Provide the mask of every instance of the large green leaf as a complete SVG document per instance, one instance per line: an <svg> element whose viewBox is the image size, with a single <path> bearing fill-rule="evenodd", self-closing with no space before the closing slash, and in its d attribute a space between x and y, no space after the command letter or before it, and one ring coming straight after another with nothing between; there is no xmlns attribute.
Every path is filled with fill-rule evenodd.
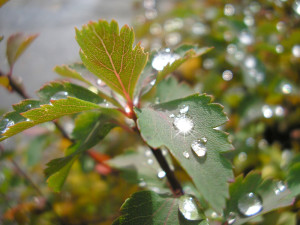
<svg viewBox="0 0 300 225"><path fill-rule="evenodd" d="M106 21L100 20L97 22L91 22L80 30L76 30L76 38L81 48L80 54L83 62L87 68L89 70L105 82L109 86L127 99L132 99L135 87L138 79L147 61L148 55L144 51L142 47L138 44L132 49L134 38L134 33L132 28L130 28L126 25L119 31L118 23L116 21L112 20L110 24Z"/></svg>
<svg viewBox="0 0 300 225"><path fill-rule="evenodd" d="M50 101L50 104L46 104L42 105L38 108L35 108L32 101L25 100L14 107L18 108L15 112L8 113L4 116L0 122L0 127L1 131L0 141L19 133L38 124L53 120L59 118L63 116L72 114L88 110L99 109L100 107L99 105L72 97L67 97L67 99L53 100Z"/></svg>
<svg viewBox="0 0 300 225"><path fill-rule="evenodd" d="M287 177L287 181L290 189L292 192L294 196L296 196L300 194L300 155L297 155L293 160L290 165L289 168Z"/></svg>
<svg viewBox="0 0 300 225"><path fill-rule="evenodd" d="M60 191L74 162L83 152L89 149L95 145L107 135L110 131L110 130L116 126L116 124L112 122L112 117L97 111L90 111L88 112L84 112L77 116L75 123L75 127L73 131L72 135L76 141L74 144L67 149L65 157L55 159L49 162L45 170L45 174L48 178L48 185L55 191Z"/></svg>
<svg viewBox="0 0 300 225"><path fill-rule="evenodd" d="M170 195L160 195L150 191L142 191L134 194L128 199L127 199L120 209L122 214L118 219L113 222L113 225L163 225L206 225L208 224L206 220L198 221L194 221L185 219L181 214L178 209L179 205L179 199L174 197Z"/></svg>
<svg viewBox="0 0 300 225"><path fill-rule="evenodd" d="M230 217L229 214L231 214L231 219L233 219L233 214L235 219L234 225L243 224L252 219L265 213L281 207L284 207L293 204L293 197L290 191L286 187L282 187L283 183L270 180L262 180L261 175L251 172L244 180L242 176L238 177L235 182L230 185L230 200L228 200L224 218ZM252 193L260 199L262 205L262 209L256 214L252 216L244 216L239 208L239 203L240 199L248 193Z"/></svg>
<svg viewBox="0 0 300 225"><path fill-rule="evenodd" d="M25 35L22 33L17 33L13 35L12 35L8 38L7 45L7 49L6 53L8 62L11 68L14 64L20 56L32 42L38 35L37 34L33 35Z"/></svg>
<svg viewBox="0 0 300 225"><path fill-rule="evenodd" d="M154 148L159 148L163 146L167 147L180 164L187 172L194 182L197 188L203 196L217 212L221 212L225 205L225 198L229 197L228 189L228 185L227 181L233 178L232 169L230 164L220 153L230 150L232 146L228 141L227 134L215 128L223 124L227 121L227 117L223 112L223 107L217 104L210 103L211 99L209 96L196 94L188 97L157 105L148 108L136 109L136 113L138 118L138 124L142 137L148 144ZM181 107L189 107L186 117L193 123L192 129L186 133L180 133L173 125L174 119L169 116L173 114L178 115ZM192 142L205 137L207 140L206 146L207 152L205 157L199 158L191 149ZM189 158L184 157L183 153L188 153Z"/></svg>

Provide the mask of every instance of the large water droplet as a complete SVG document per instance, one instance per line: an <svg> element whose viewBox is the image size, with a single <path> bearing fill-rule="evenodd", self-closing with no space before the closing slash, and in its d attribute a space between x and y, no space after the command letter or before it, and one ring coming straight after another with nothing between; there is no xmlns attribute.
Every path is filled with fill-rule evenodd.
<svg viewBox="0 0 300 225"><path fill-rule="evenodd" d="M276 195L278 195L286 190L286 185L282 182L284 181L278 181L275 186L275 187L274 191Z"/></svg>
<svg viewBox="0 0 300 225"><path fill-rule="evenodd" d="M175 117L173 124L175 127L179 132L179 134L186 135L190 134L194 126L192 119L191 119L184 114L178 115L180 116Z"/></svg>
<svg viewBox="0 0 300 225"><path fill-rule="evenodd" d="M197 201L193 196L189 195L182 195L179 199L179 206L178 204L179 210L186 220L200 220L204 219L204 217L202 213L199 205Z"/></svg>
<svg viewBox="0 0 300 225"><path fill-rule="evenodd" d="M227 221L229 225L233 224L236 220L236 213L232 212L230 212L227 218Z"/></svg>
<svg viewBox="0 0 300 225"><path fill-rule="evenodd" d="M186 114L189 110L189 106L185 106L184 104L183 108L180 109L180 113L182 114Z"/></svg>
<svg viewBox="0 0 300 225"><path fill-rule="evenodd" d="M159 52L155 55L153 60L152 63L152 67L157 70L159 71L163 70L163 69L168 63L172 64L173 62L179 58L179 55L171 53L170 50L171 49L166 49L163 51Z"/></svg>
<svg viewBox="0 0 300 225"><path fill-rule="evenodd" d="M284 95L285 94L290 94L292 91L292 86L290 84L286 83L284 83L281 87L281 89Z"/></svg>
<svg viewBox="0 0 300 225"><path fill-rule="evenodd" d="M6 132L9 128L10 127L14 125L14 121L10 120L6 118L4 119L0 122L0 134L2 134Z"/></svg>
<svg viewBox="0 0 300 225"><path fill-rule="evenodd" d="M182 153L184 157L188 159L190 156L188 152L186 151L185 151Z"/></svg>
<svg viewBox="0 0 300 225"><path fill-rule="evenodd" d="M299 58L300 56L300 45L294 45L292 49L292 52L293 56Z"/></svg>
<svg viewBox="0 0 300 225"><path fill-rule="evenodd" d="M273 112L270 106L266 105L265 104L262 108L263 116L266 118L271 118L273 116Z"/></svg>
<svg viewBox="0 0 300 225"><path fill-rule="evenodd" d="M254 56L248 56L245 58L245 62L244 63L246 67L250 69L255 67L256 65L256 60Z"/></svg>
<svg viewBox="0 0 300 225"><path fill-rule="evenodd" d="M233 74L232 71L228 70L225 70L222 75L223 80L228 81L229 81L233 78Z"/></svg>
<svg viewBox="0 0 300 225"><path fill-rule="evenodd" d="M258 196L252 192L250 192L241 197L238 201L238 208L241 213L245 216L253 216L257 214L263 209L262 202L259 196Z"/></svg>
<svg viewBox="0 0 300 225"><path fill-rule="evenodd" d="M159 179L161 179L165 177L166 176L166 172L162 170L160 171L159 171L157 175Z"/></svg>
<svg viewBox="0 0 300 225"><path fill-rule="evenodd" d="M64 91L60 91L60 92L55 93L51 98L50 100L54 100L67 99L68 95L68 92Z"/></svg>
<svg viewBox="0 0 300 225"><path fill-rule="evenodd" d="M205 137L204 141L203 139L193 141L191 144L191 147L194 152L200 157L202 157L206 155L207 149L205 145L207 141Z"/></svg>

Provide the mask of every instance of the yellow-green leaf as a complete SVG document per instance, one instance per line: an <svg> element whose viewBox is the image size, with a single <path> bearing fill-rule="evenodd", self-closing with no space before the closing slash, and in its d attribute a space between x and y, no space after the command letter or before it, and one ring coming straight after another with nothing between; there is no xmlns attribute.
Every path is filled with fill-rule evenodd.
<svg viewBox="0 0 300 225"><path fill-rule="evenodd" d="M8 77L4 76L0 76L0 85L4 87L5 88L10 91L11 89L10 83Z"/></svg>
<svg viewBox="0 0 300 225"><path fill-rule="evenodd" d="M127 100L132 99L135 87L138 79L147 61L148 55L138 43L133 49L134 35L133 29L128 27L127 25L123 26L120 31L116 21L112 20L110 24L106 21L100 20L97 22L91 22L80 30L76 29L76 38L81 48L80 54L83 62L87 68L89 70L104 81L107 85L127 99Z"/></svg>

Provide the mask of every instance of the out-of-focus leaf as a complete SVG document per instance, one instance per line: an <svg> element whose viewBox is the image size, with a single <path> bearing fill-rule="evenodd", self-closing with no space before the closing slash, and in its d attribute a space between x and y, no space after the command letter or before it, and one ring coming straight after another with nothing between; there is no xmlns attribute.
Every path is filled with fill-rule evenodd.
<svg viewBox="0 0 300 225"><path fill-rule="evenodd" d="M4 36L0 36L0 43L3 40ZM0 6L1 7L1 5ZM0 3L1 4L1 3Z"/></svg>
<svg viewBox="0 0 300 225"><path fill-rule="evenodd" d="M193 180L198 190L209 203L217 212L221 212L225 206L225 199L229 196L228 189L228 180L233 179L232 169L230 163L220 154L233 148L229 142L226 133L219 130L213 129L227 122L227 118L223 111L223 107L218 104L211 103L211 99L209 96L196 94L188 97L157 105L148 108L136 109L136 113L138 118L138 126L141 132L142 137L148 144L154 148L159 148L163 146L169 149L172 154ZM191 146L192 142L203 138L207 139L205 146L207 151L205 157L199 157L192 151ZM182 125L183 130L190 128L188 132L177 130L173 123L175 119L179 118L183 116ZM181 115L179 110L183 108L187 109L186 115Z"/></svg>
<svg viewBox="0 0 300 225"><path fill-rule="evenodd" d="M56 66L54 69L55 72L64 77L66 77L76 79L81 81L89 85L92 85L89 81L83 78L80 73L79 73L75 70L66 65L61 65L63 66Z"/></svg>
<svg viewBox="0 0 300 225"><path fill-rule="evenodd" d="M207 221L204 219L200 221L186 220L181 214L178 209L179 205L179 199L169 195L160 195L154 192L150 191L142 191L134 194L128 199L124 203L121 208L122 215L117 219L113 223L113 225L139 225L143 224L152 225L159 225L163 224L166 225L208 225Z"/></svg>
<svg viewBox="0 0 300 225"><path fill-rule="evenodd" d="M231 212L235 214L235 220L234 224L243 224L252 219L265 213L273 210L279 208L287 206L292 204L294 199L290 191L287 187L283 188L282 185L275 181L269 180L263 180L259 174L253 172L249 174L243 179L242 175L238 177L235 182L230 185L230 198L227 203L227 206L225 212L225 218L227 218ZM240 209L238 205L240 199L244 196L250 192L254 193L260 200L262 205L262 209L252 216L244 216L240 213ZM259 207L258 204L257 202L257 207Z"/></svg>
<svg viewBox="0 0 300 225"><path fill-rule="evenodd" d="M45 170L45 174L48 178L48 186L52 188L55 191L60 191L75 160L85 151L89 149L95 145L107 135L110 131L110 130L116 126L116 124L112 123L112 118L109 116L100 112L94 111L86 112L79 114L75 121L75 127L73 131L72 135L77 142L71 146L67 150L65 157L55 159L49 162Z"/></svg>
<svg viewBox="0 0 300 225"><path fill-rule="evenodd" d="M12 35L8 38L7 45L7 49L6 53L8 62L11 68L14 64L20 56L32 42L38 35L37 34L33 35L26 35L22 33L17 33L13 35Z"/></svg>
<svg viewBox="0 0 300 225"><path fill-rule="evenodd" d="M288 173L287 180L289 187L292 192L293 195L296 196L300 194L300 155L299 155L293 159L293 161L289 167Z"/></svg>
<svg viewBox="0 0 300 225"><path fill-rule="evenodd" d="M0 8L6 3L10 0L0 0Z"/></svg>
<svg viewBox="0 0 300 225"><path fill-rule="evenodd" d="M9 80L7 76L0 76L0 85L7 89L7 90L11 91L12 89L10 85L10 84Z"/></svg>
<svg viewBox="0 0 300 225"><path fill-rule="evenodd" d="M138 43L133 50L132 47L134 40L134 31L126 25L122 27L120 31L116 21L112 20L110 24L106 21L100 20L97 22L90 22L87 26L83 26L82 30L76 30L76 38L81 48L80 54L83 62L87 68L102 80L115 91L124 96L127 100L133 97L134 90L138 79L147 61L148 56L140 46Z"/></svg>
<svg viewBox="0 0 300 225"><path fill-rule="evenodd" d="M30 143L28 148L26 152L27 152L27 162L28 166L32 166L39 162L42 154L42 152L45 148L47 144L47 141L49 136L47 135L41 135L36 137L30 142Z"/></svg>

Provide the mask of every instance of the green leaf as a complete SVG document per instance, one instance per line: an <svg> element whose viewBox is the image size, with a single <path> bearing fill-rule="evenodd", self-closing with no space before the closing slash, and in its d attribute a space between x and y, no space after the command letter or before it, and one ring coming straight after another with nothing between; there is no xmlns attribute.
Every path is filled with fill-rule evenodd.
<svg viewBox="0 0 300 225"><path fill-rule="evenodd" d="M293 203L293 197L290 192L287 188L285 190L279 191L276 195L275 191L278 187L276 181L268 180L262 180L261 175L251 172L253 173L249 173L244 180L242 176L238 177L235 182L230 185L230 200L228 200L227 205L225 212L225 218L228 217L230 212L234 212L236 215L236 219L234 223L235 225L243 224L252 219L263 214L272 210L290 205ZM247 217L242 215L239 210L238 205L239 199L245 195L246 194L252 192L260 198L262 203L262 210L258 213L256 215Z"/></svg>
<svg viewBox="0 0 300 225"><path fill-rule="evenodd" d="M17 33L13 35L12 35L8 38L7 45L7 49L6 53L8 62L11 68L12 68L14 64L21 55L32 42L38 35L37 34L33 35L25 35L22 33Z"/></svg>
<svg viewBox="0 0 300 225"><path fill-rule="evenodd" d="M158 83L163 80L166 76L174 71L181 65L189 59L196 57L198 57L208 52L213 49L208 47L198 48L197 46L191 45L183 45L174 50L174 53L180 56L180 58L176 60L171 64L170 63L166 65L163 69L164 70L159 71L156 78L156 83Z"/></svg>
<svg viewBox="0 0 300 225"><path fill-rule="evenodd" d="M156 92L155 99L158 99L159 102L162 103L173 100L188 96L194 94L195 92L188 84L181 82L183 83L178 83L177 79L174 77L169 77L169 78L162 81L158 84L156 88Z"/></svg>
<svg viewBox="0 0 300 225"><path fill-rule="evenodd" d="M51 104L46 104L42 105L38 108L30 109L32 106L30 102L29 105L27 100L23 101L14 107L17 107L17 111L6 114L0 122L0 126L2 133L0 137L0 141L19 133L38 124L53 120L59 118L63 116L72 114L88 110L97 109L101 108L96 104L82 100L72 97L68 97L67 99L53 100L50 101ZM11 125L13 121L14 125ZM24 111L20 114L18 113Z"/></svg>
<svg viewBox="0 0 300 225"><path fill-rule="evenodd" d="M81 81L89 85L92 85L89 81L83 78L80 73L79 73L75 70L66 65L61 65L63 66L56 66L54 69L55 72L64 77L66 77L76 79Z"/></svg>
<svg viewBox="0 0 300 225"><path fill-rule="evenodd" d="M192 179L199 191L203 196L217 212L221 212L225 205L225 198L229 197L228 189L228 185L227 181L233 178L232 169L230 164L220 153L225 152L232 149L232 145L228 142L227 134L214 128L218 127L226 122L227 118L223 111L223 107L217 104L210 103L211 99L209 96L196 94L188 97L157 105L148 108L136 109L136 113L138 118L138 124L142 137L148 144L154 148L159 148L163 146L169 149L171 153L186 171ZM170 118L171 114L179 115L179 110L184 106L188 106L189 110L187 116L193 123L193 127L190 133L179 133L177 129L173 126L174 118ZM205 146L207 150L206 156L200 159L191 149L191 143L203 137L207 138L207 142ZM189 154L189 159L183 156L184 150Z"/></svg>
<svg viewBox="0 0 300 225"><path fill-rule="evenodd" d="M138 44L132 49L134 38L134 33L132 28L130 28L126 25L119 31L118 23L116 21L112 20L110 24L106 21L100 20L97 22L91 22L85 26L80 31L76 29L76 38L81 48L80 54L83 62L87 69L89 70L101 79L115 91L124 96L127 100L133 97L134 90L138 79L147 61L148 55L144 51L142 47Z"/></svg>
<svg viewBox="0 0 300 225"><path fill-rule="evenodd" d="M296 196L300 194L300 154L293 159L293 161L289 167L287 178L288 185L290 189L292 192L293 196Z"/></svg>
<svg viewBox="0 0 300 225"><path fill-rule="evenodd" d="M148 191L142 191L134 194L128 199L127 199L120 209L122 214L118 219L113 222L113 225L139 225L143 224L148 225L162 225L160 224L169 225L203 225L208 224L206 220L198 221L186 220L181 214L178 209L179 199L169 195L160 195L154 192Z"/></svg>
<svg viewBox="0 0 300 225"><path fill-rule="evenodd" d="M112 122L112 117L97 111L92 111L88 112L84 112L78 115L75 121L75 127L73 131L72 135L77 142L68 148L66 152L66 156L61 158L57 158L51 161L47 164L47 168L43 171L48 178L48 186L57 192L60 191L74 162L83 152L89 149L95 145L107 135L110 131L110 130L116 126L116 124Z"/></svg>

